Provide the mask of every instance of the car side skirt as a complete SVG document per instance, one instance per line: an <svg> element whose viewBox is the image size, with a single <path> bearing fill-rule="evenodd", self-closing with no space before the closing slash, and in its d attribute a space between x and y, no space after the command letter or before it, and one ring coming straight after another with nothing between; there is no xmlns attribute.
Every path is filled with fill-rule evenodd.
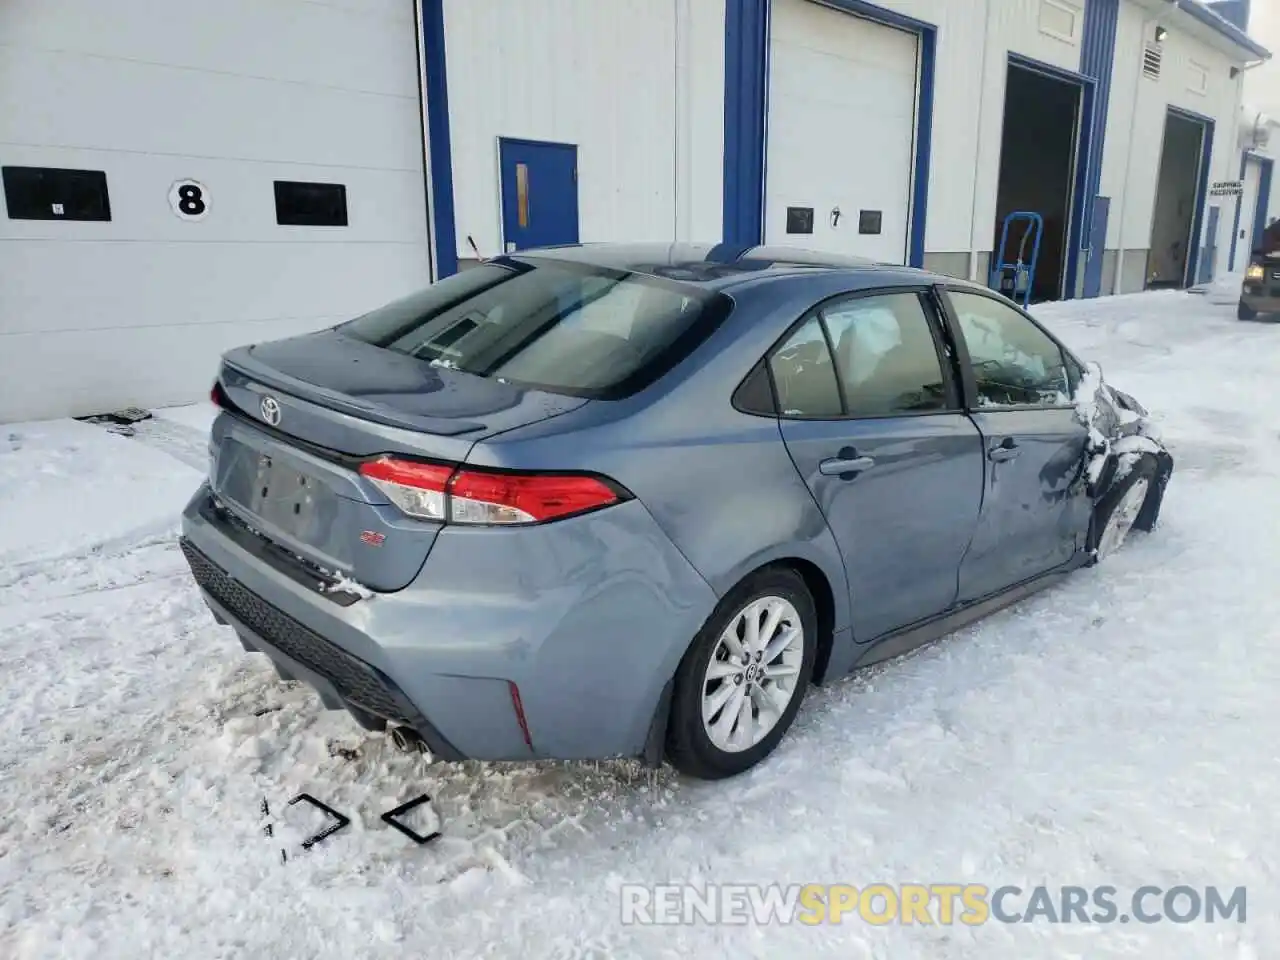
<svg viewBox="0 0 1280 960"><path fill-rule="evenodd" d="M1071 572L1087 563L1088 555L1082 551L1078 553L1067 563L995 594L947 611L933 618L888 634L870 643L849 669L856 670L900 656L982 619L1058 583Z"/></svg>

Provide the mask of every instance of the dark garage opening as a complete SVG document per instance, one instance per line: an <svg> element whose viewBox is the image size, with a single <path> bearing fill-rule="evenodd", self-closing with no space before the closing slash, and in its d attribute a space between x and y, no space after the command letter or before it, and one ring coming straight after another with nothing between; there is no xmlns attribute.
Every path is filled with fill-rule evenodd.
<svg viewBox="0 0 1280 960"><path fill-rule="evenodd" d="M1166 120L1160 166L1157 182L1147 269L1147 285L1151 288L1179 288L1189 284L1188 270L1193 238L1193 233L1204 143L1205 129L1202 123L1168 112Z"/></svg>
<svg viewBox="0 0 1280 960"><path fill-rule="evenodd" d="M1059 299L1065 295L1066 269L1080 123L1082 87L1011 63L1007 78L996 219L992 249L994 266L1004 219L1011 212L1035 212L1044 219L1044 232L1031 295L1032 302ZM1016 262L1022 239L1031 231L1026 221L1012 225L1005 253L1005 262ZM1026 259L1030 258L1035 238L1027 237Z"/></svg>

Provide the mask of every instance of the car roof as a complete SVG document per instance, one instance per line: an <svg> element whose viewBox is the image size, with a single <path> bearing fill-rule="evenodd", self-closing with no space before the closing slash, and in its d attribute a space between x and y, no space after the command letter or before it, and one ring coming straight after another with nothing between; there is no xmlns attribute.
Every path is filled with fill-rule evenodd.
<svg viewBox="0 0 1280 960"><path fill-rule="evenodd" d="M555 259L655 276L718 289L771 276L794 275L798 273L829 272L864 275L866 285L908 283L963 282L914 268L867 259L790 247L684 243L590 243L533 249L509 256L513 259Z"/></svg>

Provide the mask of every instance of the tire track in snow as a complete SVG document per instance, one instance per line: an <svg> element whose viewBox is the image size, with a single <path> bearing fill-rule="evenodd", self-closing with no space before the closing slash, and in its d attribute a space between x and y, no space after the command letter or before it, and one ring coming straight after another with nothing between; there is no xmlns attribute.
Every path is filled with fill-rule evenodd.
<svg viewBox="0 0 1280 960"><path fill-rule="evenodd" d="M64 557L19 563L0 568L0 608L10 608L20 604L44 604L92 593L127 588L158 580L178 577L188 570L178 547L174 531L167 525L164 533L145 534L135 542L119 541Z"/></svg>
<svg viewBox="0 0 1280 960"><path fill-rule="evenodd" d="M209 459L208 451L209 439L207 435L192 427L170 420L155 416L132 425L134 433L133 439L166 453L203 475L207 472Z"/></svg>

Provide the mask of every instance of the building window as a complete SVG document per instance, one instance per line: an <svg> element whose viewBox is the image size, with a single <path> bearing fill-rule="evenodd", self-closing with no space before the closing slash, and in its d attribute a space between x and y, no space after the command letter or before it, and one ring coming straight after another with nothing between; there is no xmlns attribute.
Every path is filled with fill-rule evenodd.
<svg viewBox="0 0 1280 960"><path fill-rule="evenodd" d="M348 226L348 220L345 185L339 184L281 181L274 181L274 188L277 224L282 225L321 226Z"/></svg>

